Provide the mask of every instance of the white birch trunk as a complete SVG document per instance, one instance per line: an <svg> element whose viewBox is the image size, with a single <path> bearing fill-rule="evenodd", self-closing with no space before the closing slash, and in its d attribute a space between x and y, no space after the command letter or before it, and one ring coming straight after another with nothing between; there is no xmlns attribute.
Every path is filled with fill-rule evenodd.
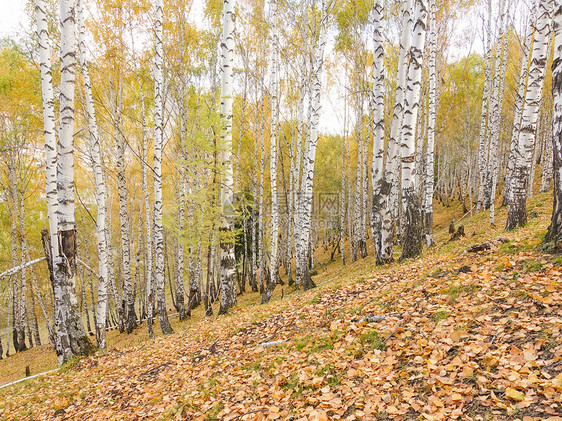
<svg viewBox="0 0 562 421"><path fill-rule="evenodd" d="M381 218L382 222L381 239L381 249L380 258L377 258L379 264L393 262L394 231L393 204L393 191L397 190L397 185L395 185L395 180L399 172L398 159L398 147L401 136L402 124L404 113L406 84L408 69L408 58L410 50L411 40L411 34L413 22L413 8L414 0L404 0L403 19L403 25L398 62L397 73L396 101L394 108L389 142L387 150L384 179L381 183Z"/></svg>
<svg viewBox="0 0 562 421"><path fill-rule="evenodd" d="M415 12L416 20L413 32L409 66L407 88L405 100L405 108L402 127L401 145L402 179L402 192L405 208L406 224L404 234L404 246L401 259L416 257L422 253L422 233L423 225L421 217L421 202L415 184L415 138L421 93L421 84L424 48L425 46L427 19L428 14L427 7L427 0L415 0Z"/></svg>
<svg viewBox="0 0 562 421"><path fill-rule="evenodd" d="M235 253L234 246L234 217L233 212L234 202L232 156L232 131L233 107L234 26L235 0L223 0L223 32L221 46L221 66L222 70L221 91L221 162L222 171L221 178L221 203L223 211L223 219L221 223L221 251L220 260L221 300L219 314L224 314L236 304Z"/></svg>
<svg viewBox="0 0 562 421"><path fill-rule="evenodd" d="M528 178L530 157L532 156L532 150L536 135L538 115L546 71L547 55L547 50L550 34L552 13L554 6L554 0L547 0L539 3L538 10L538 18L536 26L534 43L531 58L527 88L521 120L521 126L516 147L512 182L508 206L508 214L506 229L510 230L525 224L527 220L526 209L527 184Z"/></svg>
<svg viewBox="0 0 562 421"><path fill-rule="evenodd" d="M553 77L552 88L554 103L553 130L552 145L553 143L554 195L554 201L553 212L550 226L544 240L545 245L551 243L553 249L558 251L562 250L562 5L558 3L555 7L553 22L553 30L555 35L554 56L552 67Z"/></svg>
<svg viewBox="0 0 562 421"><path fill-rule="evenodd" d="M76 52L75 11L75 0L61 0L60 5L61 39L60 44L61 66L60 99L60 114L57 165L57 204L59 256L53 256L55 285L61 290L55 291L55 300L57 300L57 292L62 295L59 299L59 304L56 317L66 323L66 335L61 336L57 335L58 349L57 355L59 364L65 363L74 355L86 355L92 352L93 348L83 326L75 291L76 261L76 232L74 190L74 104Z"/></svg>
<svg viewBox="0 0 562 421"><path fill-rule="evenodd" d="M163 215L162 167L162 158L164 142L163 117L163 44L162 40L163 32L163 0L156 0L155 5L155 52L154 65L155 97L154 126L154 232L155 254L155 269L154 276L157 295L157 310L161 329L163 334L169 334L173 332L167 316L165 293L165 284L164 273L165 269L164 258Z"/></svg>
<svg viewBox="0 0 562 421"><path fill-rule="evenodd" d="M503 89L505 78L505 73L507 62L507 36L505 33L506 29L504 25L506 18L507 9L505 0L500 0L500 17L499 21L501 42L498 44L494 72L493 93L492 91L493 103L491 126L490 155L489 159L488 172L490 179L490 225L495 225L495 201L498 173L498 145L501 125L501 121L503 101Z"/></svg>
<svg viewBox="0 0 562 421"><path fill-rule="evenodd" d="M510 150L508 163L506 173L506 178L504 190L503 206L507 206L510 195L511 185L513 178L513 171L515 163L515 155L516 147L521 125L521 117L523 109L528 76L529 62L530 57L529 53L533 43L534 27L536 23L537 4L535 2L531 12L528 26L522 53L522 59L520 65L520 72L517 91L514 103L515 107L512 137L510 144Z"/></svg>
<svg viewBox="0 0 562 421"><path fill-rule="evenodd" d="M315 285L310 276L307 266L307 262L309 255L308 249L311 229L314 166L318 139L318 129L319 115L321 108L322 70L324 61L323 56L327 38L327 31L328 7L327 0L323 0L319 26L319 36L314 55L314 59L311 84L310 111L311 109L303 166L302 184L298 218L300 219L299 229L301 230L298 243L296 264L296 284L302 287L306 290L314 287Z"/></svg>
<svg viewBox="0 0 562 421"><path fill-rule="evenodd" d="M492 0L487 0L488 10L488 22L486 34L487 39L486 43L485 72L485 76L483 96L482 107L480 131L479 136L479 186L477 212L486 207L485 201L487 174L488 152L488 117L490 94L492 69L491 36L492 29L491 25L492 19Z"/></svg>
<svg viewBox="0 0 562 421"><path fill-rule="evenodd" d="M381 196L384 180L383 176L384 166L385 116L384 102L385 96L384 57L384 39L382 23L384 7L382 0L375 0L373 7L373 90L371 94L373 117L373 135L372 168L371 172L373 193L371 215L371 228L377 263L381 263L382 244L381 231L382 227L381 212Z"/></svg>
<svg viewBox="0 0 562 421"><path fill-rule="evenodd" d="M270 247L271 251L270 266L270 274L265 292L262 297L262 303L269 301L276 284L279 270L278 265L279 212L278 193L277 166L278 156L277 152L278 144L277 134L278 118L278 72L277 65L278 45L277 22L277 0L271 0L272 15L272 47L271 70L271 109L270 148L270 175L271 197L271 232Z"/></svg>
<svg viewBox="0 0 562 421"><path fill-rule="evenodd" d="M437 104L437 75L436 66L437 44L436 11L436 7L435 0L429 0L430 33L429 36L429 100L426 159L426 167L424 185L424 198L423 202L424 220L424 229L426 246L430 247L434 245L433 232L433 204L434 182L434 153Z"/></svg>
<svg viewBox="0 0 562 421"><path fill-rule="evenodd" d="M81 69L83 78L87 117L88 121L90 154L94 176L97 210L96 231L98 251L98 269L99 273L98 286L98 298L96 336L97 348L106 349L106 336L105 332L106 322L105 316L107 309L107 291L108 269L107 248L105 231L106 227L106 192L101 161L101 150L95 113L94 103L86 56L85 33L85 28L82 4L82 0L78 0L76 9L78 29L78 45Z"/></svg>

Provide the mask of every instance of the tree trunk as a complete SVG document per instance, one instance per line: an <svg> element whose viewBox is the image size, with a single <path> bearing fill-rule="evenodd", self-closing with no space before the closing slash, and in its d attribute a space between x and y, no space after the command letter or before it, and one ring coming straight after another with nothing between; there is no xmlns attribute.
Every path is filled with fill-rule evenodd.
<svg viewBox="0 0 562 421"><path fill-rule="evenodd" d="M90 143L90 155L95 182L97 210L96 229L98 252L98 269L99 273L98 286L98 310L97 320L99 324L96 327L96 340L98 348L102 349L106 349L105 318L107 303L107 287L108 275L107 264L108 266L106 235L106 192L101 161L101 150L97 126L91 83L87 65L85 39L85 27L82 6L82 1L78 0L76 9L78 28L78 44L81 68L83 79L86 103Z"/></svg>
<svg viewBox="0 0 562 421"><path fill-rule="evenodd" d="M221 47L221 64L222 70L221 93L221 161L222 170L221 197L221 203L223 211L221 227L221 257L220 277L221 281L221 298L219 314L224 314L236 304L236 280L235 273L236 265L234 245L234 220L233 209L234 205L232 155L232 132L233 82L234 48L234 24L235 0L223 0L223 33Z"/></svg>
<svg viewBox="0 0 562 421"><path fill-rule="evenodd" d="M433 203L434 181L434 155L435 135L436 115L437 109L436 105L437 97L437 75L436 66L437 44L436 11L435 0L429 0L430 33L429 38L429 103L428 118L425 180L424 181L424 197L423 204L425 241L428 248L434 246L433 231Z"/></svg>
<svg viewBox="0 0 562 421"><path fill-rule="evenodd" d="M278 45L277 22L277 0L272 0L270 6L272 9L272 48L271 71L271 118L270 141L271 146L270 165L271 203L271 243L270 276L267 281L267 286L261 300L262 304L269 301L275 287L279 275L278 262L279 217L279 209L277 185L277 164L278 158L277 154L278 142L277 138L278 114L278 98L277 65Z"/></svg>
<svg viewBox="0 0 562 421"><path fill-rule="evenodd" d="M382 0L375 0L373 7L373 90L371 94L371 110L373 113L373 138L372 161L372 169L371 173L373 193L372 197L371 220L371 230L375 251L377 263L382 263L381 259L382 255L382 240L381 199L384 165L385 117L384 96L385 98L384 55L384 39L382 23L384 7Z"/></svg>
<svg viewBox="0 0 562 421"><path fill-rule="evenodd" d="M401 137L402 123L404 114L406 86L408 71L408 58L410 50L411 40L411 34L413 22L413 6L414 0L404 0L403 19L403 26L398 60L397 75L396 100L393 113L391 130L387 153L385 168L384 181L381 186L381 203L380 201L382 226L381 235L381 249L380 258L377 258L378 264L388 263L393 261L394 232L393 197L392 191L397 189L397 186L393 185L399 172L398 160L399 142Z"/></svg>
<svg viewBox="0 0 562 421"><path fill-rule="evenodd" d="M510 193L506 229L511 230L525 224L527 220L526 210L527 188L529 169L529 164L532 154L532 150L536 135L538 115L546 70L548 40L550 35L551 19L554 4L553 0L547 0L539 3L538 17L532 54L531 65L529 69L528 83L521 120L521 127L516 146L513 176Z"/></svg>
<svg viewBox="0 0 562 421"><path fill-rule="evenodd" d="M419 256L422 251L422 236L423 224L421 216L421 203L415 184L415 133L417 124L420 98L421 94L421 84L424 48L425 44L427 19L427 0L416 0L416 21L413 32L413 37L410 52L410 59L407 88L403 121L401 150L402 172L402 193L405 206L405 213L406 221L401 259L411 258Z"/></svg>
<svg viewBox="0 0 562 421"><path fill-rule="evenodd" d="M492 0L487 0L488 12L488 18L486 36L485 78L483 95L481 121L479 139L479 187L477 212L486 207L486 196L489 192L486 192L488 153L488 133L490 90L491 86L492 58L491 33L492 33Z"/></svg>
<svg viewBox="0 0 562 421"><path fill-rule="evenodd" d="M309 255L308 243L310 238L311 228L314 173L314 168L318 138L318 126L321 103L320 99L322 86L321 77L324 61L323 56L327 37L328 3L323 0L319 26L319 38L314 53L311 86L310 111L308 133L304 159L301 191L298 216L300 220L298 227L301 231L297 245L296 272L296 284L307 290L315 287L307 267L307 262Z"/></svg>
<svg viewBox="0 0 562 421"><path fill-rule="evenodd" d="M553 134L552 140L553 144L554 194L554 199L553 212L551 222L543 243L546 245L549 243L553 244L550 248L560 252L562 249L562 5L556 5L553 22L554 33L555 35L554 58L552 66L553 77L552 86L554 101Z"/></svg>
<svg viewBox="0 0 562 421"><path fill-rule="evenodd" d="M163 29L162 15L163 11L163 0L156 0L155 21L155 56L154 60L155 84L154 139L154 232L155 254L155 271L154 275L157 294L157 309L161 330L164 335L173 333L167 314L165 293L164 264L163 211L162 172L163 134L163 43L162 41Z"/></svg>

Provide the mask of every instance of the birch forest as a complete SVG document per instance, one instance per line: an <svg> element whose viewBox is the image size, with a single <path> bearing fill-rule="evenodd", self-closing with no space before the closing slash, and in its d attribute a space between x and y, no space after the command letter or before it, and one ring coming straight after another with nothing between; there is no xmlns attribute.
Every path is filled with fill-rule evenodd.
<svg viewBox="0 0 562 421"><path fill-rule="evenodd" d="M443 389L439 382L418 388L406 370L403 387L385 384L360 404L351 400L371 377L364 373L362 385L342 392L347 374L361 372L335 363L311 369L325 384L299 383L306 374L280 370L272 377L288 399L283 405L270 384L255 396L276 401L235 411L237 384L229 397L218 391L164 415L162 419L364 419L499 419L562 419L561 271L562 237L562 5L559 0L25 0L25 23L15 35L0 39L0 323L0 358L8 362L35 351L53 357L53 364L30 369L30 363L14 363L15 380L54 368L113 356L129 345L146 347L145 364L160 367L151 355L197 335L205 351L191 351L188 361L209 367L214 355L230 355L210 325L252 338L243 349L256 346L266 354L280 346L284 356L301 351L299 340L282 334L289 313L294 327L308 321L339 335L328 349L371 345L352 358L379 363L404 355L411 342L423 348L443 323L440 306L424 319L434 326L430 333L406 327L412 318L422 317L434 294L449 294L450 289L418 285L440 278L437 261L458 261L459 292L449 306L470 295L462 282L479 272L488 283L510 270L509 280L484 295L487 286L471 289L486 298L505 292L503 312L522 311L505 323L521 323L527 304L518 307L513 300L535 300L535 317L551 317L535 330L550 353L531 358L521 343L506 345L508 354L520 349L523 363L558 360L545 380L507 380L483 385L472 359L457 349L459 378L472 389L487 390L508 409L488 418L475 405L464 388ZM90 417L79 412L80 404L53 404L28 417L13 406L0 404L6 419L118 419L119 410ZM365 279L390 279L399 272L412 283L396 292L409 307L381 306L384 295L367 300ZM531 229L535 243L523 250L542 262L540 270L526 272L515 253L485 260L486 253L514 252ZM353 278L362 292L339 299L322 295L337 269L339 286ZM365 325L391 322L385 334L360 333L348 340L349 324ZM548 294L541 303L508 282L538 285L544 280ZM339 319L330 314L346 299L359 310ZM312 306L325 301L322 313L300 311L307 302L295 297L308 297ZM422 354L429 374L440 350L433 342L434 353ZM484 342L489 353L503 344L492 332ZM275 310L277 330L256 315ZM323 395L340 401L341 411L325 409ZM137 408L122 419L161 419L154 415L142 415ZM502 372L502 364L488 360L477 364ZM486 311L468 317L474 324ZM426 294L408 298L421 287ZM457 326L452 333L472 331ZM527 273L542 274L533 282ZM323 393L310 401L314 389Z"/></svg>

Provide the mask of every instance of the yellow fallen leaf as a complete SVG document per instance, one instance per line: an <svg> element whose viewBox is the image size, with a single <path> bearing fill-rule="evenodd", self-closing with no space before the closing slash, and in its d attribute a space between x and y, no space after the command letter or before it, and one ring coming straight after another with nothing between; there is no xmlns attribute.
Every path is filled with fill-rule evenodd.
<svg viewBox="0 0 562 421"><path fill-rule="evenodd" d="M469 378L473 376L473 369L467 366L465 366L462 371L463 375L465 378Z"/></svg>
<svg viewBox="0 0 562 421"><path fill-rule="evenodd" d="M511 388L507 388L505 394L506 392L506 396L514 400L521 401L522 401L525 399L525 395L521 392L516 390L516 389Z"/></svg>

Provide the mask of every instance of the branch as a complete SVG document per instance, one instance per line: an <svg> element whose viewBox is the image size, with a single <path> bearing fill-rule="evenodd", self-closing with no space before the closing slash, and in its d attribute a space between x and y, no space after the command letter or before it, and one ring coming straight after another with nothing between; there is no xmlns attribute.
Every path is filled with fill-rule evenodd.
<svg viewBox="0 0 562 421"><path fill-rule="evenodd" d="M40 262L47 259L45 258L47 257L42 257L25 263L19 266L11 268L6 271L2 273L0 273L0 279L6 277L10 276L28 267Z"/></svg>
<svg viewBox="0 0 562 421"><path fill-rule="evenodd" d="M81 264L83 266L94 275L98 278L99 278L99 274L86 263L83 261L81 259L77 258L77 263Z"/></svg>

